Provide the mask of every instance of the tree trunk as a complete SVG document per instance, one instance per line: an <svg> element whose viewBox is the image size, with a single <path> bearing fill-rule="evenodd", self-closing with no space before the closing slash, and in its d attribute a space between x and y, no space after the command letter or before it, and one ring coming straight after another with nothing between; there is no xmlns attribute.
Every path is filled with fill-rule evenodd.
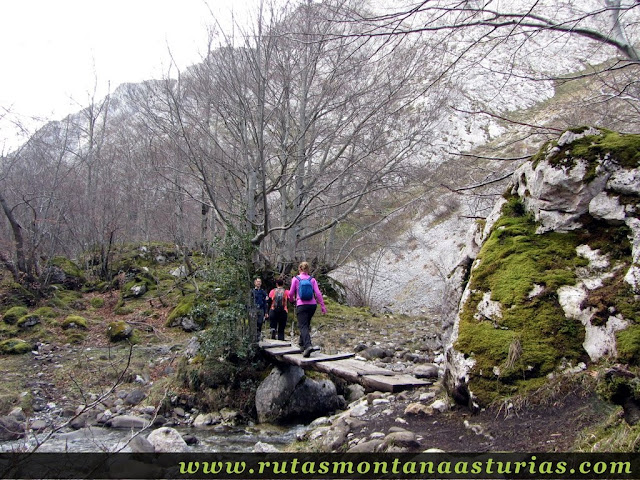
<svg viewBox="0 0 640 480"><path fill-rule="evenodd" d="M22 228L16 219L11 209L6 202L4 196L0 192L0 204L10 224L13 236L15 252L17 261L14 268L11 269L17 282L32 282L34 279L31 271L28 267L27 256L25 252L24 239L22 232Z"/></svg>

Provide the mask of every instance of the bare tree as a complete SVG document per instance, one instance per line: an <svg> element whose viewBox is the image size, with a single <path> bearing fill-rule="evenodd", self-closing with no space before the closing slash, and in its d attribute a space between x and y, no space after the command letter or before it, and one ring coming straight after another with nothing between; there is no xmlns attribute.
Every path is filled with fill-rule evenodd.
<svg viewBox="0 0 640 480"><path fill-rule="evenodd" d="M151 125L155 125L158 137L170 142L177 156L164 169L174 173L174 186L190 198L203 203L203 212L211 209L222 226L247 236L257 248L256 263L269 262L284 271L298 258L314 251L335 251L339 250L337 228L367 206L365 199L406 188L410 176L410 159L429 135L429 125L437 115L437 100L414 102L430 75L427 58L414 42L357 40L327 41L335 37L335 29L349 30L352 26L341 22L345 11L333 5L305 2L294 8L263 2L251 31L236 27L233 34L223 35L219 46L212 41L204 62L179 75L177 80L163 82L161 91L149 92L143 102Z"/></svg>

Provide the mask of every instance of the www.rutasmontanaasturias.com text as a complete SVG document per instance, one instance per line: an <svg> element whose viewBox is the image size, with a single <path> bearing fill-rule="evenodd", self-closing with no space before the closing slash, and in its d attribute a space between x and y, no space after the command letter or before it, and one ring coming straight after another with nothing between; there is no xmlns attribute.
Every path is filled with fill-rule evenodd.
<svg viewBox="0 0 640 480"><path fill-rule="evenodd" d="M209 475L254 475L258 477L265 475L279 475L283 476L296 475L351 475L355 476L370 475L383 475L387 474L402 475L410 479L412 475L437 474L459 474L473 476L486 474L543 475L607 475L611 474L624 475L631 475L631 461L585 461L575 464L562 461L538 461L535 455L526 461L496 461L490 458L478 461L404 461L397 459L390 461L301 461L295 458L287 461L259 461L255 463L240 461L233 462L223 461L203 462L193 461L179 462L179 470L182 475L204 474Z"/></svg>

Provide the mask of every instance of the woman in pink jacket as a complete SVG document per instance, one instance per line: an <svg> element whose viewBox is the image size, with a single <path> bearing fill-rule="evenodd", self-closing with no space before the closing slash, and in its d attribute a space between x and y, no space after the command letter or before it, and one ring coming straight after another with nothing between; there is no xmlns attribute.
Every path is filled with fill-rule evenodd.
<svg viewBox="0 0 640 480"><path fill-rule="evenodd" d="M317 308L317 304L320 304L322 313L325 314L326 310L322 294L315 279L309 275L310 266L306 261L299 264L299 274L293 278L289 292L289 302L296 302L296 312L300 334L300 345L303 349L303 357L309 357L313 349L311 344L310 327L311 320Z"/></svg>

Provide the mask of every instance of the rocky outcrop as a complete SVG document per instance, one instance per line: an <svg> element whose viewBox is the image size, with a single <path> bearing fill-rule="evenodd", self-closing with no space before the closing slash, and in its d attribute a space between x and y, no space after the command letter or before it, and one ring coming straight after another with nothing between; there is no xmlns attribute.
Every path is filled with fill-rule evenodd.
<svg viewBox="0 0 640 480"><path fill-rule="evenodd" d="M330 380L314 380L304 376L304 370L295 366L275 367L269 376L261 383L256 392L256 406L259 423L285 423L289 421L307 420L319 417L335 410L343 406L344 400L338 396L335 385Z"/></svg>
<svg viewBox="0 0 640 480"><path fill-rule="evenodd" d="M594 362L606 356L636 363L640 357L636 319L640 310L638 295L640 291L640 136L622 134L594 128L581 128L561 135L557 141L547 143L536 156L516 170L506 196L496 207L483 232L482 245L463 295L446 356L446 382L457 401L473 405L474 398L487 402L498 396L514 394L531 379L571 370L587 355Z"/></svg>

